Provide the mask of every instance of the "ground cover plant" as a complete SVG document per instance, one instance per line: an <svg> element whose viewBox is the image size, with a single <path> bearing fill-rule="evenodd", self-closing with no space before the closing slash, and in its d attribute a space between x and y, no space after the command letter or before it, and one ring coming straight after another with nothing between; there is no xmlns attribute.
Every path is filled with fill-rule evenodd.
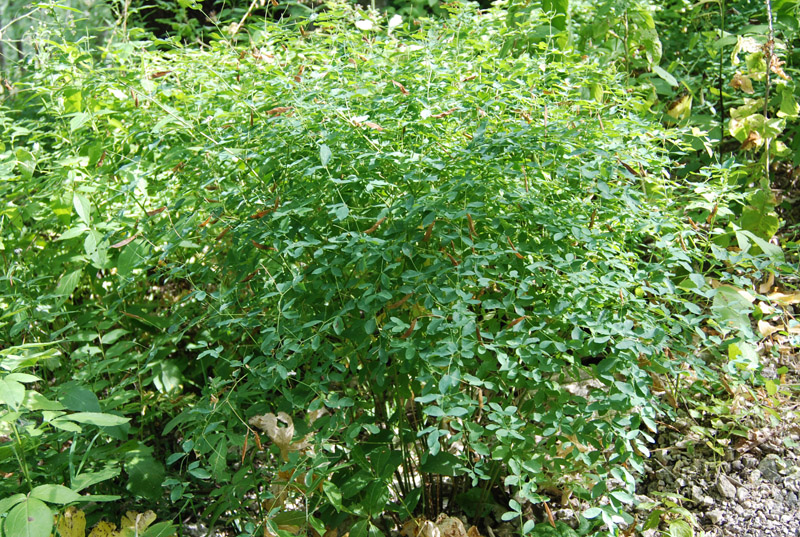
<svg viewBox="0 0 800 537"><path fill-rule="evenodd" d="M408 20L331 4L311 20L249 25L234 36L222 27L203 48L150 38L133 27L99 47L75 38L65 22L40 28L32 68L7 94L1 110L2 221L0 432L0 510L6 535L23 526L34 535L50 535L59 506L83 504L61 515L108 521L110 504L119 511L156 509L164 520L197 516L245 535L321 534L337 529L355 536L387 534L419 516L465 515L477 525L495 515L523 534L544 534L556 505L585 506L579 532L612 534L630 523L636 478L660 421L678 407L688 390L713 392L759 369L750 316L759 315L744 291L757 295L761 278L794 270L763 230L741 226L742 168L730 160L678 179L676 158L692 150L675 131L644 115L650 93L624 84L615 67L561 46L569 42L564 11L450 4L446 21ZM145 536L171 535L177 527L167 521L141 528Z"/></svg>

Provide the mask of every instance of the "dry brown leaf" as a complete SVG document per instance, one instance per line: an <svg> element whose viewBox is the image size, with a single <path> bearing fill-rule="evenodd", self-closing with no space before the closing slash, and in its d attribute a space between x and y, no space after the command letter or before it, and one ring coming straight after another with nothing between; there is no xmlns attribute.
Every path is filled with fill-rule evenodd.
<svg viewBox="0 0 800 537"><path fill-rule="evenodd" d="M771 271L767 276L767 280L759 285L758 292L761 294L765 294L769 292L774 284L774 275Z"/></svg>
<svg viewBox="0 0 800 537"><path fill-rule="evenodd" d="M364 123L364 125L370 128L375 130L382 131L384 130L381 126L373 122L369 121L368 121Z"/></svg>
<svg viewBox="0 0 800 537"><path fill-rule="evenodd" d="M253 416L247 423L262 430L267 433L270 438L279 448L283 459L287 461L289 452L302 450L308 447L308 437L307 437L298 442L292 442L294 435L294 427L292 418L284 412L279 412L277 416L271 413L259 416ZM284 426L279 426L279 421L286 425Z"/></svg>
<svg viewBox="0 0 800 537"><path fill-rule="evenodd" d="M756 131L750 131L746 139L741 143L740 149L745 151L749 150L754 149L761 146L763 142L761 135Z"/></svg>
<svg viewBox="0 0 800 537"><path fill-rule="evenodd" d="M418 537L441 537L441 533L439 529L432 521L426 520L422 524L418 533Z"/></svg>
<svg viewBox="0 0 800 537"><path fill-rule="evenodd" d="M757 324L759 333L764 337L768 337L772 334L781 330L783 328L778 326L773 325L768 322L763 320L759 320Z"/></svg>
<svg viewBox="0 0 800 537"><path fill-rule="evenodd" d="M379 219L375 224L363 232L366 234L370 234L377 230L380 225L386 220L386 217L382 217L384 218Z"/></svg>
<svg viewBox="0 0 800 537"><path fill-rule="evenodd" d="M778 310L764 302L760 302L759 301L758 306L761 312L765 315L769 315L776 312Z"/></svg>
<svg viewBox="0 0 800 537"><path fill-rule="evenodd" d="M279 116L287 113L293 110L293 107L276 107L267 111L266 114L269 116Z"/></svg>
<svg viewBox="0 0 800 537"><path fill-rule="evenodd" d="M396 86L400 90L403 95L409 95L410 93L402 84L394 80L391 80L392 84Z"/></svg>
<svg viewBox="0 0 800 537"><path fill-rule="evenodd" d="M792 305L800 302L800 292L795 292L787 294L779 292L775 292L767 296L772 302L776 302L782 305Z"/></svg>
<svg viewBox="0 0 800 537"><path fill-rule="evenodd" d="M439 530L441 537L466 537L467 533L463 523L460 519L453 517L447 517L441 518L440 514L440 520L438 520L436 525Z"/></svg>
<svg viewBox="0 0 800 537"><path fill-rule="evenodd" d="M467 532L467 537L482 537L478 530L476 526L471 526Z"/></svg>
<svg viewBox="0 0 800 537"><path fill-rule="evenodd" d="M739 89L744 92L748 94L753 94L754 92L752 82L749 77L743 75L739 72L736 72L730 84L734 89Z"/></svg>
<svg viewBox="0 0 800 537"><path fill-rule="evenodd" d="M425 520L424 518L412 518L405 522L402 526L399 533L400 537L417 537L421 528L422 524Z"/></svg>
<svg viewBox="0 0 800 537"><path fill-rule="evenodd" d="M784 80L791 80L791 78L786 74L782 68L785 62L781 60L776 56L772 54L770 61L770 70L776 74Z"/></svg>
<svg viewBox="0 0 800 537"><path fill-rule="evenodd" d="M439 113L440 114L435 114L431 116L433 118L440 119L450 115L457 110L453 108L446 111Z"/></svg>
<svg viewBox="0 0 800 537"><path fill-rule="evenodd" d="M137 236L138 238L139 233L137 233L127 238L110 246L110 248L121 248L126 245L133 241Z"/></svg>

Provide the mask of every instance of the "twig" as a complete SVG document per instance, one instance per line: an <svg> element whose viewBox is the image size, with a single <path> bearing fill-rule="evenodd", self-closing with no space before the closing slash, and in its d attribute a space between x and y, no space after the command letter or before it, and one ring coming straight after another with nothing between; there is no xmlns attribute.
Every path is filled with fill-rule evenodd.
<svg viewBox="0 0 800 537"><path fill-rule="evenodd" d="M764 120L766 124L768 117L768 109L771 79L770 76L774 52L774 34L772 18L771 0L765 0L767 11L769 32L768 33L768 39L765 47L766 61L766 81L764 105ZM770 182L770 142L771 140L769 136L765 136L766 140L765 171L765 188L769 188Z"/></svg>

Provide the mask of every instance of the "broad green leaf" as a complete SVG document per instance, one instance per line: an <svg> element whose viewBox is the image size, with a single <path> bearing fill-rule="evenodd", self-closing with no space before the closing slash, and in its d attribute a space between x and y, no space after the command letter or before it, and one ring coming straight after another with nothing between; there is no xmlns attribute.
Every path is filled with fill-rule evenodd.
<svg viewBox="0 0 800 537"><path fill-rule="evenodd" d="M85 233L89 229L83 224L79 224L79 225L68 230L61 234L56 240L58 241L67 240L73 238L78 237Z"/></svg>
<svg viewBox="0 0 800 537"><path fill-rule="evenodd" d="M552 26L562 31L566 29L567 23L567 18L569 11L569 0L542 0L542 8L544 12L552 16L551 21Z"/></svg>
<svg viewBox="0 0 800 537"><path fill-rule="evenodd" d="M86 226L91 226L91 205L88 199L80 193L75 193L73 197L73 205L79 217Z"/></svg>
<svg viewBox="0 0 800 537"><path fill-rule="evenodd" d="M77 433L81 433L82 429L77 423L67 420L65 415L63 416L52 420L48 422L54 427L65 431Z"/></svg>
<svg viewBox="0 0 800 537"><path fill-rule="evenodd" d="M30 180L32 177L36 167L36 158L31 152L23 148L18 148L15 153L21 176L25 179Z"/></svg>
<svg viewBox="0 0 800 537"><path fill-rule="evenodd" d="M753 345L745 342L740 342L736 343L733 343L728 346L728 352L729 360L742 370L754 371L759 367L760 362L757 350Z"/></svg>
<svg viewBox="0 0 800 537"><path fill-rule="evenodd" d="M169 393L179 389L184 379L181 371L175 360L162 360L157 363L154 368L155 374L152 381L160 393Z"/></svg>
<svg viewBox="0 0 800 537"><path fill-rule="evenodd" d="M143 533L139 533L139 537L174 537L177 533L177 527L173 524L167 521L154 524L148 528Z"/></svg>
<svg viewBox="0 0 800 537"><path fill-rule="evenodd" d="M332 482L327 480L322 482L323 491L325 495L333 506L338 511L343 511L344 509L342 502L342 494L339 488Z"/></svg>
<svg viewBox="0 0 800 537"><path fill-rule="evenodd" d="M82 273L82 269L77 269L79 270L72 271L62 276L57 285L55 290L55 294L64 298L64 300L69 298L78 286Z"/></svg>
<svg viewBox="0 0 800 537"><path fill-rule="evenodd" d="M78 492L98 483L117 477L120 473L120 469L111 465L109 465L101 470L90 472L85 472L77 475L72 479L71 486L74 491Z"/></svg>
<svg viewBox="0 0 800 537"><path fill-rule="evenodd" d="M82 98L82 93L80 88L68 88L64 90L64 110L65 114L72 114L81 112L83 107Z"/></svg>
<svg viewBox="0 0 800 537"><path fill-rule="evenodd" d="M209 460L209 464L212 475L216 481L222 483L229 477L227 462L228 444L227 438L223 435L212 451Z"/></svg>
<svg viewBox="0 0 800 537"><path fill-rule="evenodd" d="M774 262L777 263L781 263L785 262L784 254L780 246L771 243L751 232L747 230L737 230L736 235L740 248L744 251L750 251L750 241L754 242L762 252Z"/></svg>
<svg viewBox="0 0 800 537"><path fill-rule="evenodd" d="M603 513L602 509L601 509L597 507L592 507L583 512L583 516L588 519L592 519L596 518L602 514Z"/></svg>
<svg viewBox="0 0 800 537"><path fill-rule="evenodd" d="M670 522L669 527L669 537L694 537L694 531L692 527L689 523L684 520L677 519Z"/></svg>
<svg viewBox="0 0 800 537"><path fill-rule="evenodd" d="M98 399L94 392L86 387L75 382L71 382L66 384L60 395L59 400L67 409L78 412L100 413L101 409Z"/></svg>
<svg viewBox="0 0 800 537"><path fill-rule="evenodd" d="M358 521L351 526L349 533L350 537L369 537L369 527L370 523L369 520L364 519Z"/></svg>
<svg viewBox="0 0 800 537"><path fill-rule="evenodd" d="M68 414L64 418L75 422L105 427L110 426L116 426L121 425L130 421L130 418L127 418L111 414L94 412L76 412L78 413Z"/></svg>
<svg viewBox="0 0 800 537"><path fill-rule="evenodd" d="M69 488L62 485L57 485L49 484L35 487L30 493L30 497L37 498L48 503L53 503L63 505L81 500L81 496Z"/></svg>
<svg viewBox="0 0 800 537"><path fill-rule="evenodd" d="M391 500L391 492L387 483L380 481L375 481L369 485L365 491L363 506L371 517L377 517L387 509Z"/></svg>
<svg viewBox="0 0 800 537"><path fill-rule="evenodd" d="M751 332L750 319L750 314L753 310L751 297L741 289L735 287L730 285L721 285L716 289L711 310L716 320L723 328L736 330L747 333Z"/></svg>
<svg viewBox="0 0 800 537"><path fill-rule="evenodd" d="M780 108L777 114L782 117L796 118L800 112L800 106L797 102L791 89L787 85L782 85L780 90L781 98Z"/></svg>
<svg viewBox="0 0 800 537"><path fill-rule="evenodd" d="M25 373L11 373L5 376L5 380L11 380L22 383L29 383L38 382L42 380L40 377L33 375Z"/></svg>
<svg viewBox="0 0 800 537"><path fill-rule="evenodd" d="M420 465L420 470L426 473L449 476L453 476L458 475L459 470L464 467L464 463L456 456L448 452L441 451L435 455L429 455L424 464Z"/></svg>
<svg viewBox="0 0 800 537"><path fill-rule="evenodd" d="M653 65L652 68L653 72L669 84L674 87L678 87L679 85L678 81L674 77L674 76L662 68L658 65Z"/></svg>
<svg viewBox="0 0 800 537"><path fill-rule="evenodd" d="M15 506L9 513L3 524L4 535L11 537L50 537L54 522L53 514L46 504L40 500L35 498L28 498Z"/></svg>
<svg viewBox="0 0 800 537"><path fill-rule="evenodd" d="M24 385L15 381L4 378L0 380L0 403L6 404L13 410L18 410L25 397L25 389Z"/></svg>
<svg viewBox="0 0 800 537"><path fill-rule="evenodd" d="M69 128L71 133L79 129L87 123L91 117L88 113L84 112L80 112L73 115L70 121Z"/></svg>
<svg viewBox="0 0 800 537"><path fill-rule="evenodd" d="M319 150L320 160L323 166L327 166L328 163L332 157L332 153L330 148L325 144L321 144Z"/></svg>
<svg viewBox="0 0 800 537"><path fill-rule="evenodd" d="M140 239L136 239L122 248L117 263L117 271L120 276L125 277L130 276L133 270L142 265L144 261L148 258L149 248L146 242Z"/></svg>
<svg viewBox="0 0 800 537"><path fill-rule="evenodd" d="M0 515L4 514L10 510L13 507L26 499L26 495L19 493L0 500Z"/></svg>
<svg viewBox="0 0 800 537"><path fill-rule="evenodd" d="M137 454L130 461L125 464L125 470L128 475L128 482L125 489L137 496L152 500L159 499L162 495L162 490L161 486L165 475L165 471L162 465L157 461L151 457Z"/></svg>
<svg viewBox="0 0 800 537"><path fill-rule="evenodd" d="M37 391L28 389L26 391L25 398L23 401L23 406L31 410L58 411L65 409L60 402L50 400L43 396Z"/></svg>

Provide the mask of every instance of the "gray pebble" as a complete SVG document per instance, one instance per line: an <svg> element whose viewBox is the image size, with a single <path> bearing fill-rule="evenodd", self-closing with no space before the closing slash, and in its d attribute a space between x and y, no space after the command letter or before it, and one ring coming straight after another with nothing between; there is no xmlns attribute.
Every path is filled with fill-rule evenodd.
<svg viewBox="0 0 800 537"><path fill-rule="evenodd" d="M749 498L749 493L745 487L741 487L736 490L736 498L739 503L742 503Z"/></svg>
<svg viewBox="0 0 800 537"><path fill-rule="evenodd" d="M736 497L737 492L736 488L728 479L723 473L718 478L716 483L717 489L722 496L730 499Z"/></svg>
<svg viewBox="0 0 800 537"><path fill-rule="evenodd" d="M756 469L751 471L748 476L748 481L753 484L759 483L758 482L762 479L762 475L761 471Z"/></svg>
<svg viewBox="0 0 800 537"><path fill-rule="evenodd" d="M769 480L774 482L780 478L782 470L786 470L786 463L778 456L774 454L769 454L762 460L758 466L758 468L765 479Z"/></svg>

